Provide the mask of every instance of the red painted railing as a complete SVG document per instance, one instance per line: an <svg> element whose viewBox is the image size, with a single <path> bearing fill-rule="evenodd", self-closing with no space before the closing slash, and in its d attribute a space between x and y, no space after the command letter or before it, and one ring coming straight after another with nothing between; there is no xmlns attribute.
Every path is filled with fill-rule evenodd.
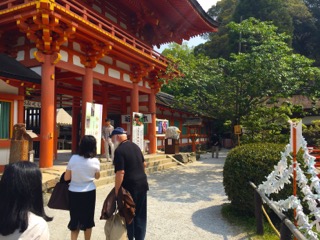
<svg viewBox="0 0 320 240"><path fill-rule="evenodd" d="M147 45L147 44L128 33L123 29L115 25L105 17L97 12L88 8L81 3L76 0L56 0L56 3L62 6L71 12L81 17L102 29L103 30L118 38L124 42L145 53L158 60L168 65L169 60L156 51L154 51L152 47Z"/></svg>
<svg viewBox="0 0 320 240"><path fill-rule="evenodd" d="M167 65L169 64L170 60L163 56L159 53L153 50L152 46L147 45L147 44L128 33L123 29L115 25L105 17L97 12L88 8L84 4L79 1L75 0L55 0L56 4L60 5L60 6L97 26L103 30L107 32L113 36L155 59ZM34 2L34 0L2 0L0 3L0 11L8 9L18 5L24 4L25 3Z"/></svg>
<svg viewBox="0 0 320 240"><path fill-rule="evenodd" d="M3 10L5 10L13 7L18 5L26 3L31 2L31 0L4 0L0 1L0 11Z"/></svg>

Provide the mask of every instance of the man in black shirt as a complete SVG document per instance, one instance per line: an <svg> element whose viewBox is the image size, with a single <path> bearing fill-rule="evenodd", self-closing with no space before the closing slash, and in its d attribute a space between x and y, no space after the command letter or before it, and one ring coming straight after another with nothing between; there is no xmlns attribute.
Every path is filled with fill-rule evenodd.
<svg viewBox="0 0 320 240"><path fill-rule="evenodd" d="M121 186L130 192L136 205L136 210L133 222L127 226L127 232L129 240L144 240L146 232L147 210L147 192L149 189L147 179L145 172L145 163L143 155L139 147L127 139L126 133L123 128L117 127L119 128L114 129L111 135L114 144L116 148L114 156L115 175L115 185L116 197Z"/></svg>
<svg viewBox="0 0 320 240"><path fill-rule="evenodd" d="M211 138L212 150L212 158L214 158L214 153L216 153L216 158L218 158L219 154L219 144L220 146L219 137L216 135L218 134L213 134Z"/></svg>

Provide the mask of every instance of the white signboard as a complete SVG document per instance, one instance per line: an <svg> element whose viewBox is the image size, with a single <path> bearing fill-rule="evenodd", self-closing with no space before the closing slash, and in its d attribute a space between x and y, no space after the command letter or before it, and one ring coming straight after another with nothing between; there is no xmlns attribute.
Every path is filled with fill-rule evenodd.
<svg viewBox="0 0 320 240"><path fill-rule="evenodd" d="M122 124L131 123L131 116L129 115L121 115L121 122ZM142 114L143 122L144 123L152 123L152 119L151 114Z"/></svg>
<svg viewBox="0 0 320 240"><path fill-rule="evenodd" d="M101 104L87 103L86 105L86 109L85 128L85 135L91 135L95 137L97 142L97 154L101 154L101 144L102 124L102 111L103 107Z"/></svg>
<svg viewBox="0 0 320 240"><path fill-rule="evenodd" d="M37 108L41 108L41 103L39 102L32 101L28 100L24 100L24 106L27 107Z"/></svg>
<svg viewBox="0 0 320 240"><path fill-rule="evenodd" d="M144 152L144 129L143 114L141 113L133 112L132 133L132 142L136 143L140 148L142 152L143 150Z"/></svg>

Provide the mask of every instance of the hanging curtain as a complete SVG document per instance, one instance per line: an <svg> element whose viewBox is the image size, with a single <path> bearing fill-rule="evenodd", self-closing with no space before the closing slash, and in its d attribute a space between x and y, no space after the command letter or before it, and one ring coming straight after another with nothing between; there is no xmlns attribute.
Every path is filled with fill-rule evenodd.
<svg viewBox="0 0 320 240"><path fill-rule="evenodd" d="M0 139L9 139L10 137L10 116L11 103L9 102L4 102L0 101Z"/></svg>

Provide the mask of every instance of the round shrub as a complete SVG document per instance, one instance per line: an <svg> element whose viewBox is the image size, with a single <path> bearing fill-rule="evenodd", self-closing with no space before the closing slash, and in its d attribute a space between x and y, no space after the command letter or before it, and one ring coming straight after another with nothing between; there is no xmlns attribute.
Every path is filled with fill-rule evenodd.
<svg viewBox="0 0 320 240"><path fill-rule="evenodd" d="M284 150L285 146L284 144L263 143L257 143L255 144L248 144L237 147L230 151L226 159L223 171L223 182L226 194L231 202L231 204L239 210L249 214L254 213L254 201L253 194L254 192L252 188L249 184L249 180L257 186L267 179L265 178L274 170L274 166L280 161L281 157L280 153ZM292 186L286 186L286 188L277 195L274 194L271 196L274 200L287 198L283 195L289 196L287 195L292 192Z"/></svg>

